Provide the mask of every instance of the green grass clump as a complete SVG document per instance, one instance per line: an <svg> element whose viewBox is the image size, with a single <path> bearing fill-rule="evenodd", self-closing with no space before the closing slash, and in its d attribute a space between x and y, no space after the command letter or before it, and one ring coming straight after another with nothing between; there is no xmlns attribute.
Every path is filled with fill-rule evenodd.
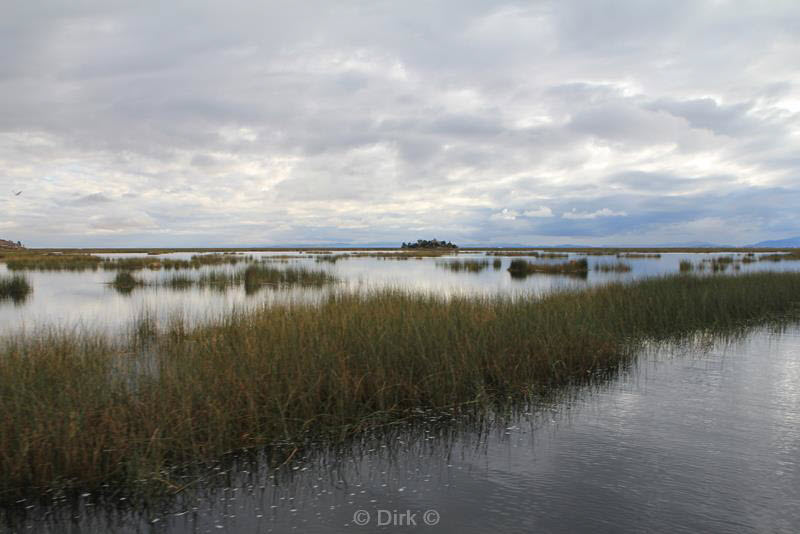
<svg viewBox="0 0 800 534"><path fill-rule="evenodd" d="M177 320L158 327L151 321L133 327L130 337L119 339L83 330L43 331L4 338L0 344L0 498L9 500L59 486L91 491L111 483L117 490L137 480L164 481L167 467L217 458L227 451L281 441L301 443L312 437L338 439L425 409L472 403L477 407L498 399L524 398L542 388L583 381L594 372L617 367L634 356L641 342L667 341L696 331L721 332L761 322L800 318L800 273L759 273L728 277L675 276L554 294L543 298L452 296L448 298L386 290L363 294L332 292L317 305L282 305L231 314L211 324L193 327Z"/></svg>
<svg viewBox="0 0 800 534"><path fill-rule="evenodd" d="M177 272L161 281L158 285L175 290L186 290L196 285L197 281L192 277L182 272Z"/></svg>
<svg viewBox="0 0 800 534"><path fill-rule="evenodd" d="M123 271L116 274L110 285L119 292L123 294L129 294L137 287L145 285L145 283L138 279L128 271Z"/></svg>
<svg viewBox="0 0 800 534"><path fill-rule="evenodd" d="M682 273L687 273L693 271L694 267L694 264L689 260L683 259L685 260L680 260L679 265L679 271Z"/></svg>
<svg viewBox="0 0 800 534"><path fill-rule="evenodd" d="M467 259L465 260L456 260L436 262L436 266L438 267L447 269L453 272L462 272L477 273L481 272L489 267L489 260L473 260Z"/></svg>
<svg viewBox="0 0 800 534"><path fill-rule="evenodd" d="M7 299L11 299L15 303L21 303L27 298L32 291L32 288L25 277L17 274L9 276L0 275L0 301Z"/></svg>
<svg viewBox="0 0 800 534"><path fill-rule="evenodd" d="M223 291L242 284L241 277L235 273L223 270L210 270L202 272L194 281L195 286L199 288L210 288Z"/></svg>
<svg viewBox="0 0 800 534"><path fill-rule="evenodd" d="M633 269L630 265L623 262L618 262L614 263L599 263L594 265L594 270L598 272L605 272L603 273L616 272L621 273L625 272L629 272Z"/></svg>
<svg viewBox="0 0 800 534"><path fill-rule="evenodd" d="M586 275L588 272L588 260L585 258L575 260L559 263L534 263L521 259L513 259L508 270L513 276L524 276L536 273L579 275Z"/></svg>
<svg viewBox="0 0 800 534"><path fill-rule="evenodd" d="M721 272L725 272L728 268L732 266L738 269L740 263L732 256L720 256L716 257L702 260L702 263L708 264L712 272L716 273Z"/></svg>
<svg viewBox="0 0 800 534"><path fill-rule="evenodd" d="M262 264L249 265L243 272L237 274L243 282L246 292L251 293L265 286L276 288L293 286L306 287L320 287L338 281L335 276L323 270L311 269L304 267L290 267L281 269Z"/></svg>

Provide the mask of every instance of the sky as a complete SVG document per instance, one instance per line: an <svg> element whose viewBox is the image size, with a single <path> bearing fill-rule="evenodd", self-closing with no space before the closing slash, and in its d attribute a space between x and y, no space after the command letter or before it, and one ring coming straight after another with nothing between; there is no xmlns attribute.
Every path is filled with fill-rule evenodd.
<svg viewBox="0 0 800 534"><path fill-rule="evenodd" d="M447 1L157 2L9 1L0 6L0 237L35 246L190 246L395 243L433 237L461 244L630 245L705 242L739 245L800 234L800 2L675 0L515 2L460 0Z"/></svg>

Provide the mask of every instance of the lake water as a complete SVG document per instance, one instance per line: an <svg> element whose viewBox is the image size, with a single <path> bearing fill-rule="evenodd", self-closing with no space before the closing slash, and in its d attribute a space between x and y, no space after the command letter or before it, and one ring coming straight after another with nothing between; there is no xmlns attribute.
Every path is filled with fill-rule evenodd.
<svg viewBox="0 0 800 534"><path fill-rule="evenodd" d="M327 289L272 289L267 287L249 295L241 286L226 291L204 288L175 290L162 287L137 288L129 294L121 294L109 285L116 272L102 270L77 272L61 271L23 271L33 288L32 294L21 303L0 299L0 333L55 324L67 327L122 328L145 311L162 319L176 313L193 320L202 320L223 314L235 308L240 309L272 302L311 300L330 290L366 290L384 287L395 287L416 291L444 294L544 294L561 289L578 288L615 281L626 281L678 272L680 260L689 260L698 265L705 260L732 254L701 254L667 253L656 259L618 259L614 256L588 256L590 270L586 279L560 275L536 274L520 279L512 277L507 270L512 257L493 257L482 254L463 254L433 258L395 260L370 257L354 257L331 263L315 261L318 255L290 253L246 253L277 267L302 266L329 271L341 280ZM742 273L759 270L800 270L800 261L738 263L738 272L732 266L726 271ZM480 272L454 272L441 266L444 262L489 260L490 266ZM595 272L594 265L611 264L621 261L631 266L631 272L619 273ZM175 271L136 271L141 279L152 281L171 276ZM206 266L189 272L193 277L209 271L244 269L244 263L232 266ZM567 259L526 259L546 263L555 263L586 257L572 252ZM193 254L173 253L154 257L161 259L187 259ZM143 256L139 254L104 254L105 257ZM0 276L9 273L4 263L0 263ZM494 259L501 259L500 269L491 266ZM734 258L741 259L743 254L733 254ZM285 258L283 262L276 261L279 255Z"/></svg>
<svg viewBox="0 0 800 534"><path fill-rule="evenodd" d="M760 328L734 340L696 338L681 346L654 347L643 351L631 366L587 386L563 392L559 397L480 423L423 416L419 422L351 445L344 450L294 457L288 465L270 469L265 461L218 465L172 501L131 507L124 498L98 501L91 494L56 508L25 501L6 519L5 530L12 532L410 532L473 533L493 532L798 532L800 525L800 326L781 331ZM142 289L122 296L107 285L114 272L92 271L80 273L28 272L35 292L23 303L0 302L0 320L8 331L47 323L121 326L146 308L162 314L181 312L198 318L237 307L290 299L314 299L316 290L263 290L249 296L242 291ZM557 289L678 272L679 260L689 257L696 262L709 255L664 254L660 259L623 260L634 268L626 274L590 272L585 279L541 275L515 280L506 272L510 258L502 258L502 268L459 274L436 265L448 258L413 260L349 259L318 265L313 258L288 261L331 270L340 277L345 288L403 287L423 291L489 294L515 292L545 293ZM800 262L744 264L740 270L797 269ZM589 257L590 263L618 261L611 257ZM169 273L147 271L143 276L160 277ZM461 255L457 259L482 259L482 255Z"/></svg>

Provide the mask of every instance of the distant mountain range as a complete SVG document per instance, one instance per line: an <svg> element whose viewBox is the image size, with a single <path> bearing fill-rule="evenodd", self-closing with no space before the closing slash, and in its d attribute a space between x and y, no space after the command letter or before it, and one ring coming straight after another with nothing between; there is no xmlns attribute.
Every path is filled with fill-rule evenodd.
<svg viewBox="0 0 800 534"><path fill-rule="evenodd" d="M795 237L787 238L786 239L774 240L762 241L752 245L748 245L748 247L759 248L779 248L784 247L791 248L800 247L800 235Z"/></svg>
<svg viewBox="0 0 800 534"><path fill-rule="evenodd" d="M544 245L540 244L527 245L516 243L471 244L459 245L463 248L481 248L485 247L494 248L714 248L733 247L730 245L723 245L706 242L683 242L679 243L636 244L613 244L591 245L581 244L577 243L555 244Z"/></svg>

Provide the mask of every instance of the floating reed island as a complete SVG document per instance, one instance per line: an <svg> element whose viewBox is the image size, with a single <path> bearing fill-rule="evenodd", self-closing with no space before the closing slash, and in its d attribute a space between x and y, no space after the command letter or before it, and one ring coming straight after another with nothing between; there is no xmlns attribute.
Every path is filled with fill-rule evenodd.
<svg viewBox="0 0 800 534"><path fill-rule="evenodd" d="M229 313L209 324L192 326L177 318L160 324L145 316L131 327L130 334L118 338L99 331L51 328L0 338L0 499L8 501L55 490L111 492L173 490L180 485L170 480L172 468L217 459L226 452L288 442L290 449L311 442L335 441L428 409L458 406L465 411L489 406L496 400L524 399L545 389L582 382L594 374L614 369L633 358L642 344L674 339L697 332L721 333L765 322L777 322L800 319L800 273L758 273L733 276L674 276L558 293L542 298L457 296L445 297L386 290L363 293L331 292L317 304L287 304Z"/></svg>

